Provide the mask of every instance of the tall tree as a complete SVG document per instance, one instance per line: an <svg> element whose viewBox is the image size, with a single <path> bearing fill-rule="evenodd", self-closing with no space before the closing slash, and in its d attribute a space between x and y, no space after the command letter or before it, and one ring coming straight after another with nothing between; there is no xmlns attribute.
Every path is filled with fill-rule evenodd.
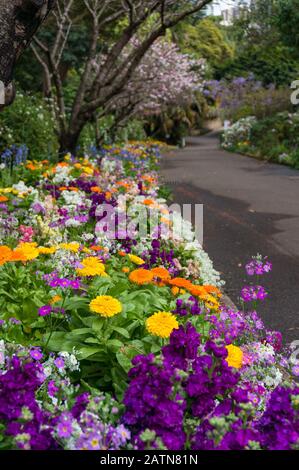
<svg viewBox="0 0 299 470"><path fill-rule="evenodd" d="M75 4L74 0L59 0L57 9L55 13L57 24L55 40L50 44L35 37L33 49L44 70L48 80L49 88L54 89L58 111L60 148L61 152L68 151L75 152L79 137L86 123L94 120L98 109L107 107L111 101L116 102L118 96L120 96L145 55L158 38L164 36L168 30L187 18L201 11L211 0L110 0L82 0L82 7L88 14L90 18L90 32L88 52L85 58L80 75L80 82L69 114L66 110L63 85L60 70L60 66L64 51L67 46L70 32L73 26L72 8ZM108 25L115 30L112 40L108 44L102 39ZM136 47L131 47L130 54L125 53L137 37L139 40Z"/></svg>
<svg viewBox="0 0 299 470"><path fill-rule="evenodd" d="M0 0L0 81L5 87L5 104L10 104L14 97L14 89L12 84L13 70L16 62L22 52L27 46L41 24L54 6L56 0Z"/></svg>

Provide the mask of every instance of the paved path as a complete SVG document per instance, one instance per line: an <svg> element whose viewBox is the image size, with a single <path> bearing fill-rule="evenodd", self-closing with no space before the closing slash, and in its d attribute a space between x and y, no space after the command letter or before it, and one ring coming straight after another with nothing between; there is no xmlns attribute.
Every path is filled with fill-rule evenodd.
<svg viewBox="0 0 299 470"><path fill-rule="evenodd" d="M227 284L226 289L229 296L236 302L241 288L246 282L244 266L251 255L259 253L268 256L273 263L273 272L264 278L264 284L270 292L270 297L261 305L260 313L269 328L280 329L284 334L287 341L299 339L299 172L283 166L261 162L251 158L223 151L219 147L219 138L216 131L205 136L188 139L186 149L168 153L163 160L163 173L165 180L173 190L175 203L204 203L204 246L213 260L216 268L222 273Z"/></svg>

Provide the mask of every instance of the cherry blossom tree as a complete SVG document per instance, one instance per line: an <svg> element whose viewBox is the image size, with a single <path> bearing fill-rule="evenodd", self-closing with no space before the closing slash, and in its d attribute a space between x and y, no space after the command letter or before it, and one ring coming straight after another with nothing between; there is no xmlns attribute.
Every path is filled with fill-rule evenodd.
<svg viewBox="0 0 299 470"><path fill-rule="evenodd" d="M75 152L80 134L87 122L94 121L99 109L107 110L120 100L124 100L124 91L128 89L128 84L132 82L133 75L142 62L145 55L157 40L166 34L167 30L173 27L181 21L203 9L211 0L83 0L82 8L89 15L90 33L89 49L81 69L80 82L69 114L66 110L63 85L60 73L60 66L64 50L67 48L69 35L73 25L72 11L74 4L74 0L58 0L58 5L54 15L57 23L55 39L51 45L36 38L33 49L48 78L49 85L55 92L59 130L60 152L70 151ZM107 51L104 58L99 62L99 50L103 42L103 33L107 25L117 33L109 44L105 44ZM131 46L138 37L138 43L135 48Z"/></svg>
<svg viewBox="0 0 299 470"><path fill-rule="evenodd" d="M130 118L136 116L140 117L158 114L164 111L169 107L173 105L179 105L183 106L193 102L195 93L203 89L205 70L205 60L193 60L186 54L180 53L178 47L170 41L164 39L160 39L154 43L144 56L121 93L108 102L99 114L99 117L112 113L114 116L114 125L110 132L114 133L118 127L124 126ZM124 52L125 57L129 56L134 48L139 48L139 41L134 40ZM95 74L97 72L104 60L99 57L95 64Z"/></svg>

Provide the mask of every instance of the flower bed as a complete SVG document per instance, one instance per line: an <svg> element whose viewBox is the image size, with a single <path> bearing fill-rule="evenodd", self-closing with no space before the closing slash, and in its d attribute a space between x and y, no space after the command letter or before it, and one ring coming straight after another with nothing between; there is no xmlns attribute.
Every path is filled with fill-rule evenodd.
<svg viewBox="0 0 299 470"><path fill-rule="evenodd" d="M229 308L222 302L222 283L209 258L195 239L190 224L186 223L180 237L169 231L174 219L166 208L158 183L159 144L132 143L122 148L107 148L90 158L75 159L68 155L62 163L52 164L47 161L22 163L13 173L3 174L3 181L16 178L0 190L1 225L0 268L1 314L0 371L0 449L130 449L159 448L175 450L186 449L286 449L297 447L299 434L298 408L299 389L287 378L298 372L282 351L281 334L266 330L256 311L256 303L265 299L267 294L261 285L245 286L241 295L248 308L246 313ZM141 236L134 213L156 214L159 222L149 234ZM248 275L267 275L272 265L260 257L252 260L246 267ZM125 208L129 210L130 227L124 226Z"/></svg>
<svg viewBox="0 0 299 470"><path fill-rule="evenodd" d="M299 124L299 117L298 113L292 113L284 112L259 120L253 116L241 119L235 123L223 133L222 143L222 147L227 150L236 151L246 155L291 166L297 169L299 168L298 138Z"/></svg>

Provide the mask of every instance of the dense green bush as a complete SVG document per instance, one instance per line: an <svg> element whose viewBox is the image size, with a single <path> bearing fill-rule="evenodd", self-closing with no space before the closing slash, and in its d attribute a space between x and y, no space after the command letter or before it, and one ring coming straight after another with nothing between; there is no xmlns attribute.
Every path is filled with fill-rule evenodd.
<svg viewBox="0 0 299 470"><path fill-rule="evenodd" d="M279 46L268 48L257 46L252 46L242 51L235 57L218 63L214 68L215 72L215 78L220 79L224 77L230 79L248 74L250 72L265 85L274 84L277 86L289 86L293 80L297 79L299 74L299 63L291 56L287 47Z"/></svg>
<svg viewBox="0 0 299 470"><path fill-rule="evenodd" d="M53 110L50 103L37 96L22 94L18 94L13 105L5 109L0 115L0 152L14 144L19 145L25 144L29 150L29 154L28 158L40 160L44 159L56 154L58 145L55 130L55 120L53 114Z"/></svg>

